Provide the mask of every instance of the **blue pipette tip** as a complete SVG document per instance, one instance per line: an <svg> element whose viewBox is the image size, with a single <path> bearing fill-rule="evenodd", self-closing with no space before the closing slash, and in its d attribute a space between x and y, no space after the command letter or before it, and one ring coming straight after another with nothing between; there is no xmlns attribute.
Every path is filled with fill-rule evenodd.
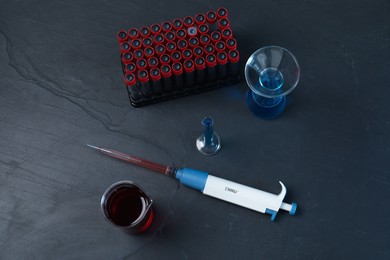
<svg viewBox="0 0 390 260"><path fill-rule="evenodd" d="M294 201L291 206L292 206L292 207L289 213L291 215L295 215L297 209L297 205Z"/></svg>

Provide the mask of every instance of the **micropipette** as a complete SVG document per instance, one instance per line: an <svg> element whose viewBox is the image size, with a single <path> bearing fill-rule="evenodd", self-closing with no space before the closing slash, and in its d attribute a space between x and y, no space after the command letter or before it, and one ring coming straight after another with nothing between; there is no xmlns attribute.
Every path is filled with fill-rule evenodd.
<svg viewBox="0 0 390 260"><path fill-rule="evenodd" d="M281 209L288 211L290 215L294 215L298 205L295 203L290 204L283 202L287 190L283 183L279 181L282 188L282 191L277 195L230 181L217 177L202 171L189 168L178 168L159 164L130 155L110 149L102 148L87 144L88 147L95 149L109 156L126 161L133 164L152 170L177 179L182 184L200 191L204 194L219 199L244 207L251 209L258 212L269 214L271 215L271 219L273 222L280 208Z"/></svg>

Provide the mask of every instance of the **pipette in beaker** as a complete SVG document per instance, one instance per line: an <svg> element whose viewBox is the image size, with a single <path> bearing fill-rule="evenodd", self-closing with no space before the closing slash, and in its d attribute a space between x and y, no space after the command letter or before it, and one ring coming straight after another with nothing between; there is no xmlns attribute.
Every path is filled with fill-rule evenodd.
<svg viewBox="0 0 390 260"><path fill-rule="evenodd" d="M287 211L292 215L295 214L297 207L296 203L289 204L282 202L285 196L287 191L283 183L279 181L282 188L282 191L277 195L253 188L214 176L205 172L188 168L179 168L158 164L147 160L110 149L102 148L87 144L87 146L97 150L105 154L151 170L155 171L174 178L178 180L183 184L192 188L199 190L204 194L213 197L263 213L270 214L272 222L275 218L280 208Z"/></svg>

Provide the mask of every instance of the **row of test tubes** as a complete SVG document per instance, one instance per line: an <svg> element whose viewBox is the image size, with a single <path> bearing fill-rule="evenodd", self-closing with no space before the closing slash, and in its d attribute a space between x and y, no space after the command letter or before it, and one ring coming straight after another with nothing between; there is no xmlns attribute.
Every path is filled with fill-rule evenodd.
<svg viewBox="0 0 390 260"><path fill-rule="evenodd" d="M209 89L216 85L220 86L238 77L238 69L239 53L237 49L237 43L230 28L230 23L227 16L228 14L226 8L221 8L216 11L210 11L205 14L197 14L194 18L189 16L182 19L175 19L171 22L165 22L161 24L154 24L149 27L143 27L139 29L133 28L127 31L122 30L118 32L117 37L120 44L122 66L125 81L132 104L153 99L159 99L182 94L187 94L204 89Z"/></svg>

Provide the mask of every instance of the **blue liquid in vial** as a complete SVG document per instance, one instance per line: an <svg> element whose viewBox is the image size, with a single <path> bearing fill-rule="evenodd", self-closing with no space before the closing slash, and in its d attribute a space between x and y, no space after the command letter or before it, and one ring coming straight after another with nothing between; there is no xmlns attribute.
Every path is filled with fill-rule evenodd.
<svg viewBox="0 0 390 260"><path fill-rule="evenodd" d="M284 79L283 76L280 71L274 68L268 68L262 71L261 72L259 78L260 85L264 88L270 90L277 90L282 87L284 83Z"/></svg>

